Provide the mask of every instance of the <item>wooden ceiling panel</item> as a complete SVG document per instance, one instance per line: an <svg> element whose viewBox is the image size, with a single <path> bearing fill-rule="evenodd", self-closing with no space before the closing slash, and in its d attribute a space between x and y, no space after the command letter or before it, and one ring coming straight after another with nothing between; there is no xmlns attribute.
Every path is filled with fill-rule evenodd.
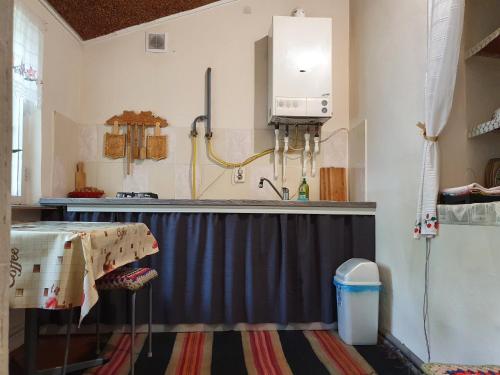
<svg viewBox="0 0 500 375"><path fill-rule="evenodd" d="M189 10L215 2L214 0L47 0L49 4L53 7L80 36L84 41L108 34L132 26L140 24L171 15Z"/></svg>

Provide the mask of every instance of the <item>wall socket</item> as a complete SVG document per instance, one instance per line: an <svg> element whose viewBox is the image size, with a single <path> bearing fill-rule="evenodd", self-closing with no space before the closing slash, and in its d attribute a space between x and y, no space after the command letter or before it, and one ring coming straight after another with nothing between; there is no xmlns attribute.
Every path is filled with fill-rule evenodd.
<svg viewBox="0 0 500 375"><path fill-rule="evenodd" d="M244 167L238 167L233 169L233 183L235 184L239 183L243 183L245 182L246 172Z"/></svg>

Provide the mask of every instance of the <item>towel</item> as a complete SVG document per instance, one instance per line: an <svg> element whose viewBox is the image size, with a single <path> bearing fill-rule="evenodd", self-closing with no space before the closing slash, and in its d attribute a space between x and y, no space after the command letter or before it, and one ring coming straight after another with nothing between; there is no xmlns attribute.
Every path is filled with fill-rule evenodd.
<svg viewBox="0 0 500 375"><path fill-rule="evenodd" d="M473 194L478 194L492 196L500 196L500 186L490 188L486 188L477 183L473 183L468 185L463 186L444 189L441 192L441 194L446 195L460 196L464 195Z"/></svg>

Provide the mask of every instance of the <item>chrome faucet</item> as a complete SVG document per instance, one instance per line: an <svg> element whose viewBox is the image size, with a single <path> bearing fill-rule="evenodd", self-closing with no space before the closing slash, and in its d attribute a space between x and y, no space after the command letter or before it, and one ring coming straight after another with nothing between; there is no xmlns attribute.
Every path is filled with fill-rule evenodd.
<svg viewBox="0 0 500 375"><path fill-rule="evenodd" d="M282 200L289 200L289 189L285 187L282 187L282 192L281 194L278 190L270 180L266 178L262 177L261 176L259 183L259 188L263 188L264 184L264 181L268 182L269 184L280 198Z"/></svg>

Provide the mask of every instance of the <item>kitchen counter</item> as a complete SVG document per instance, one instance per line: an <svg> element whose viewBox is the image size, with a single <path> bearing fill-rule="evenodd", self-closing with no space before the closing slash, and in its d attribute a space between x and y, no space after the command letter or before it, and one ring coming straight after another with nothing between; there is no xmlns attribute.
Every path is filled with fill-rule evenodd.
<svg viewBox="0 0 500 375"><path fill-rule="evenodd" d="M206 212L229 213L262 213L295 214L346 215L375 215L376 207L376 202L345 202L323 201L309 201L305 202L297 201L263 200L190 200L168 199L145 199L123 198L101 198L97 199L81 198L42 198L39 205L66 207L68 212L195 212L199 213Z"/></svg>
<svg viewBox="0 0 500 375"><path fill-rule="evenodd" d="M188 200L115 198L83 199L40 199L40 204L57 209L42 211L42 220L97 222L141 222L146 224L158 242L160 251L141 265L156 269L160 276L153 289L154 306L153 319L154 324L223 324L231 326L240 323L273 323L284 325L300 322L333 324L337 316L334 290L332 279L336 269L349 258L375 259L375 203L316 201L307 202L270 200ZM126 322L126 311L116 311L122 296L118 293L103 300L101 313L102 320L118 324ZM147 321L147 311L138 308L137 319L140 323Z"/></svg>

